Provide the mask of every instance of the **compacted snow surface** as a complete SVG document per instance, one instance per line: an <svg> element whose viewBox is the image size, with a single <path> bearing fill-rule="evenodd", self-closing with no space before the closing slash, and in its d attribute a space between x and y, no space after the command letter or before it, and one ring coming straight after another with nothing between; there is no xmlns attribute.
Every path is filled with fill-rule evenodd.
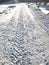
<svg viewBox="0 0 49 65"><path fill-rule="evenodd" d="M49 65L49 15L47 15L41 12L40 10L34 8L36 7L33 7L33 4L23 3L17 3L19 4L7 5L0 5L0 65Z"/></svg>

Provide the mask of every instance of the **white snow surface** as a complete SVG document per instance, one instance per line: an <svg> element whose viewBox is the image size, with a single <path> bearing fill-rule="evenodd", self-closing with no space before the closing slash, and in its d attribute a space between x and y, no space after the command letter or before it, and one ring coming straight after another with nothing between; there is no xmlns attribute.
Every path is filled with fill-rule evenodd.
<svg viewBox="0 0 49 65"><path fill-rule="evenodd" d="M49 10L47 10L44 8L40 7L39 9L45 14L48 14L49 12Z"/></svg>
<svg viewBox="0 0 49 65"><path fill-rule="evenodd" d="M39 15L44 16L40 14L38 10L36 10L38 11L34 10L34 6L32 10L31 6L31 4L29 9L28 4L29 3L19 3L17 4L4 5L0 5L0 65L44 65L49 64L49 28L46 27L48 26L45 26L42 19L40 20L41 19L37 16L41 16ZM44 19L48 22L46 23L49 23L48 20Z"/></svg>

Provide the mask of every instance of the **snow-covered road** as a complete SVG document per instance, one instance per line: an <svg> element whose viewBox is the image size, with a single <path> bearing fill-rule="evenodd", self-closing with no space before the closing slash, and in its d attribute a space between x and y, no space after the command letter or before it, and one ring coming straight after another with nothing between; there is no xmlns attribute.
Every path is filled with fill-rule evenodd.
<svg viewBox="0 0 49 65"><path fill-rule="evenodd" d="M42 20L38 19L40 20L37 19L40 18L36 16L38 16L36 10L35 12L34 7L32 10L31 5L29 9L28 7L28 4L26 3L21 3L17 4L15 8L14 13L8 22L8 18L7 21L6 19L4 24L3 22L5 21L3 20L2 24L1 22L0 25L0 65L47 65L45 64L49 65L48 62L49 64L49 37L47 32L47 28L44 24ZM6 23L7 22L9 23Z"/></svg>

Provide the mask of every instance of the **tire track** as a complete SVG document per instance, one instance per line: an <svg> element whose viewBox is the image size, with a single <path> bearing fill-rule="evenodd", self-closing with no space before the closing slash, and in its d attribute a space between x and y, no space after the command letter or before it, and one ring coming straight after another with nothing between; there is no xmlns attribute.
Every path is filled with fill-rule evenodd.
<svg viewBox="0 0 49 65"><path fill-rule="evenodd" d="M30 53L29 51L28 52L26 48L24 48L24 44L26 43L24 42L24 33L23 33L24 32L23 11L22 11L22 8L20 9L20 13L19 14L18 24L17 24L17 27L16 27L17 29L16 29L15 39L13 39L13 42L16 42L13 45L12 53L9 54L11 55L12 57L14 57L13 59L11 59L12 63L15 65L19 65L20 64L20 65L32 65L31 61L30 61L30 59L27 54ZM15 61L13 62L13 61ZM22 14L21 13L22 13ZM15 41L14 41L15 40ZM16 59L15 58L16 58ZM15 60L14 59L15 59Z"/></svg>
<svg viewBox="0 0 49 65"><path fill-rule="evenodd" d="M7 65L38 65L43 62L44 62L45 58L47 60L48 55L49 56L48 52L49 54L48 49L48 45L47 47L49 40L48 41L49 37L48 39L47 34L42 28L39 24L41 22L36 21L34 17L35 16L32 16L27 6L28 5L21 3L23 4L19 4L16 9L14 15L6 27L3 31L1 37L1 41L2 39L1 43L3 46L4 47L5 47L5 49L3 48L2 52L3 51L5 51L6 56L9 57L6 59L10 61L7 61L10 63ZM3 61L4 64L6 61ZM6 53L7 51L7 55Z"/></svg>

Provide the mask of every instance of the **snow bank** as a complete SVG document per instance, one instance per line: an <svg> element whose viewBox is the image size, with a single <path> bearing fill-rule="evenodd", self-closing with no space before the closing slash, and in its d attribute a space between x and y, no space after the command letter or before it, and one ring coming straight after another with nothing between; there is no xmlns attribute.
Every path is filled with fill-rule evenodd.
<svg viewBox="0 0 49 65"><path fill-rule="evenodd" d="M45 14L48 14L49 12L49 10L47 10L44 8L40 7L39 9Z"/></svg>

